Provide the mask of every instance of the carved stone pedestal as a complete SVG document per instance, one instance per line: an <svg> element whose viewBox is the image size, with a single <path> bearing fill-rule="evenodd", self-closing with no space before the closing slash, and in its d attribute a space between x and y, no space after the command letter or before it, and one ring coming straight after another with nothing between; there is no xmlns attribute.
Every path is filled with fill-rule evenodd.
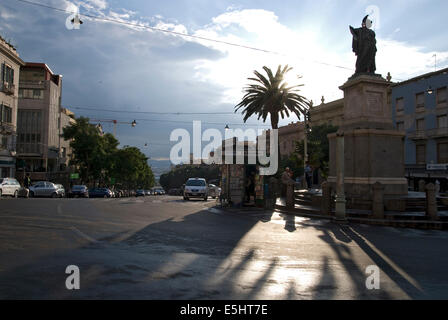
<svg viewBox="0 0 448 320"><path fill-rule="evenodd" d="M378 76L361 75L349 81L339 88L344 91L344 124L340 129L344 134L344 165L345 169L344 178L344 187L348 204L353 203L354 199L361 201L365 200L367 206L372 200L373 185L378 181L384 188L384 196L393 195L407 195L407 181L405 177L404 158L404 133L393 128L390 106L387 101L387 92L389 84L386 80ZM336 167L337 150L336 145L336 134L328 135L330 146L330 169L328 182L335 186L337 176Z"/></svg>

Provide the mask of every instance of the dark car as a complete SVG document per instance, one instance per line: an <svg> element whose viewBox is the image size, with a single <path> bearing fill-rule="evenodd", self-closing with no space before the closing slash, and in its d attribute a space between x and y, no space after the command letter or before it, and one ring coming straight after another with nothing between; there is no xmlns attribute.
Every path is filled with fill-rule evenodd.
<svg viewBox="0 0 448 320"><path fill-rule="evenodd" d="M68 194L68 197L72 198L77 197L81 197L88 198L89 196L89 192L87 186L83 185L74 185L71 189Z"/></svg>
<svg viewBox="0 0 448 320"><path fill-rule="evenodd" d="M145 194L145 191L140 189L138 190L136 190L135 196L138 197L143 196L144 198Z"/></svg>
<svg viewBox="0 0 448 320"><path fill-rule="evenodd" d="M94 189L90 189L88 193L90 198L111 198L113 194L112 193L110 189L106 188L92 188Z"/></svg>

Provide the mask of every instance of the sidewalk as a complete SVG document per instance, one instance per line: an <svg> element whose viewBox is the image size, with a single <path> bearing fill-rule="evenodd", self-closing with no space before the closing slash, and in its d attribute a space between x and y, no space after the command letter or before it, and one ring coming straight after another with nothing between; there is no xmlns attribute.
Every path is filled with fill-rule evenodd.
<svg viewBox="0 0 448 320"><path fill-rule="evenodd" d="M366 210L346 209L347 222L363 224L408 228L445 230L448 230L448 211L439 211L439 221L428 220L424 212L384 212L385 219L372 219L370 210ZM321 214L320 208L304 205L296 204L293 209L286 208L286 200L283 198L278 198L275 207L275 211L296 216L318 219L334 220L334 209L330 215L325 215Z"/></svg>

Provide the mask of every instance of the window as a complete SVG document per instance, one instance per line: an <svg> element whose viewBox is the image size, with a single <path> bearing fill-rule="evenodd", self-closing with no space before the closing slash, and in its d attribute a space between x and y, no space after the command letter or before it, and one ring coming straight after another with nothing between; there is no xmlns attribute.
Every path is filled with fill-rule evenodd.
<svg viewBox="0 0 448 320"><path fill-rule="evenodd" d="M43 90L35 89L33 89L33 99L43 99Z"/></svg>
<svg viewBox="0 0 448 320"><path fill-rule="evenodd" d="M397 129L398 131L402 131L406 130L404 128L404 122L397 122Z"/></svg>
<svg viewBox="0 0 448 320"><path fill-rule="evenodd" d="M416 122L416 130L419 131L424 131L425 129L425 120L423 119L417 119Z"/></svg>
<svg viewBox="0 0 448 320"><path fill-rule="evenodd" d="M448 127L447 116L448 115L442 115L437 117L437 128L446 128Z"/></svg>
<svg viewBox="0 0 448 320"><path fill-rule="evenodd" d="M425 164L426 162L426 146L424 145L417 145L416 148L416 163L419 164Z"/></svg>
<svg viewBox="0 0 448 320"><path fill-rule="evenodd" d="M397 98L396 101L396 111L399 112L404 110L404 99L402 96L401 98Z"/></svg>
<svg viewBox="0 0 448 320"><path fill-rule="evenodd" d="M14 69L11 69L13 68L9 66L4 63L3 62L1 69L1 79L2 83L14 84Z"/></svg>
<svg viewBox="0 0 448 320"><path fill-rule="evenodd" d="M0 122L11 123L12 123L12 109L9 107L5 105L1 105L0 108Z"/></svg>
<svg viewBox="0 0 448 320"><path fill-rule="evenodd" d="M0 144L1 142L1 147L4 149L8 148L7 147L7 137L3 136L2 137L1 141Z"/></svg>
<svg viewBox="0 0 448 320"><path fill-rule="evenodd" d="M19 89L19 98L32 99L37 99L42 100L43 98L43 90L37 89Z"/></svg>
<svg viewBox="0 0 448 320"><path fill-rule="evenodd" d="M438 163L443 164L444 164L448 163L448 142L443 142L445 143L440 143L437 145Z"/></svg>
<svg viewBox="0 0 448 320"><path fill-rule="evenodd" d="M421 109L419 108L424 108L425 104L425 95L423 91L422 93L420 93L416 94L416 108Z"/></svg>
<svg viewBox="0 0 448 320"><path fill-rule="evenodd" d="M444 87L437 89L437 103L438 105L443 104L445 104L447 100L447 87Z"/></svg>

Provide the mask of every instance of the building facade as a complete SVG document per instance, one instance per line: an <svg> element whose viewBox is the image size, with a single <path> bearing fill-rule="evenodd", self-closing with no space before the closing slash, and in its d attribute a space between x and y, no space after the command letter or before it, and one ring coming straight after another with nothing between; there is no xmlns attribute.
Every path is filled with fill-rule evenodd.
<svg viewBox="0 0 448 320"><path fill-rule="evenodd" d="M20 67L25 64L20 58L15 48L10 44L0 37L0 58L1 70L0 93L0 178L7 177L14 177L16 165L16 147L17 125L18 91Z"/></svg>
<svg viewBox="0 0 448 320"><path fill-rule="evenodd" d="M448 103L447 98L448 76L448 68L423 75L392 85L390 100L392 108L392 117L394 124L397 129L406 133L405 144L405 156L406 174L413 188L417 189L418 181L422 179L431 182L439 181L442 190L447 190L448 162Z"/></svg>
<svg viewBox="0 0 448 320"><path fill-rule="evenodd" d="M62 81L62 76L54 74L45 63L27 63L21 69L21 76L19 86L18 118L17 127L17 144L18 170L30 172L34 179L48 178L41 173L52 173L66 170L71 152L69 142L64 140L61 136L63 128L74 122L73 113L66 109L61 107Z"/></svg>
<svg viewBox="0 0 448 320"><path fill-rule="evenodd" d="M319 126L324 124L331 125L339 127L344 123L344 99L339 99L325 104L323 97L320 105L315 106L310 110L311 126Z"/></svg>

